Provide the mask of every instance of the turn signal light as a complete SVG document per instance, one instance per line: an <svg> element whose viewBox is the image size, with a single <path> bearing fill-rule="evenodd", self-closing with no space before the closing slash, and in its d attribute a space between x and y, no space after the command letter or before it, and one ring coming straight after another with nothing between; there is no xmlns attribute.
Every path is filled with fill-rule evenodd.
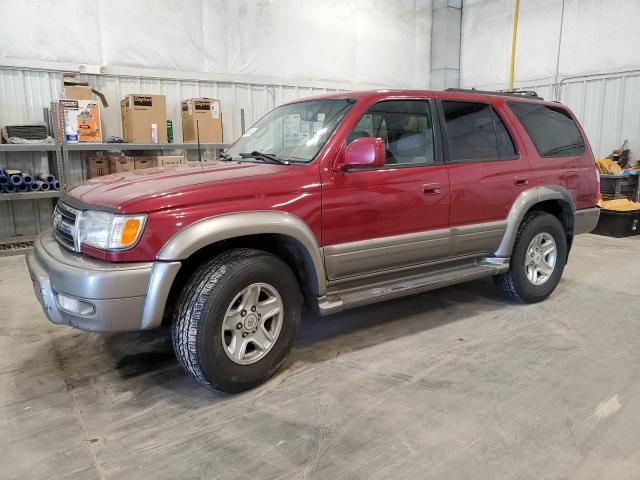
<svg viewBox="0 0 640 480"><path fill-rule="evenodd" d="M141 220L138 218L128 218L125 222L122 228L121 239L121 245L126 246L132 244L136 239L141 226Z"/></svg>

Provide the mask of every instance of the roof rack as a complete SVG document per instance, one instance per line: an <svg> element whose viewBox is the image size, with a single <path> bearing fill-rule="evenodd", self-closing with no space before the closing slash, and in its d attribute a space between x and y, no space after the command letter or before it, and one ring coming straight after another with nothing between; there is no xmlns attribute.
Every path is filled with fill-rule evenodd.
<svg viewBox="0 0 640 480"><path fill-rule="evenodd" d="M544 100L535 91L531 90L522 90L518 91L514 90L508 91L503 90L495 91L478 90L474 88L469 89L459 88L449 88L444 91L471 93L494 95L508 96L515 97L524 97L533 99Z"/></svg>

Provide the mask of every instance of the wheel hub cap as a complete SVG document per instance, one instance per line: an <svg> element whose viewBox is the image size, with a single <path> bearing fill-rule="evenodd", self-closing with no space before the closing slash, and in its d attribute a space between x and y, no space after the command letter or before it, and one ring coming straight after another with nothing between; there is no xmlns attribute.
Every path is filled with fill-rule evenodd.
<svg viewBox="0 0 640 480"><path fill-rule="evenodd" d="M245 330L252 330L256 326L258 321L257 316L256 316L252 314L252 315L247 316L244 322L244 326Z"/></svg>
<svg viewBox="0 0 640 480"><path fill-rule="evenodd" d="M222 338L223 348L228 357L234 362L241 365L253 364L263 358L273 347L280 333L283 321L283 303L278 292L273 286L263 283L255 283L245 288L236 295L230 304L226 312L222 327Z"/></svg>
<svg viewBox="0 0 640 480"><path fill-rule="evenodd" d="M525 258L524 265L527 278L533 285L541 285L548 281L554 271L557 259L557 249L556 242L550 234L544 232L535 236L529 244Z"/></svg>

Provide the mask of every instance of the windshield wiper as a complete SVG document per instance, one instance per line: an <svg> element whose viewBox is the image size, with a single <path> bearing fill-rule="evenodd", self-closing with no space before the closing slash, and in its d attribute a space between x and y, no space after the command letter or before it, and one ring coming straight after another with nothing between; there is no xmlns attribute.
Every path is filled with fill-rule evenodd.
<svg viewBox="0 0 640 480"><path fill-rule="evenodd" d="M289 162L281 159L275 155L261 152L257 151L253 151L249 153L241 153L238 155L242 158L253 158L277 164L285 165L289 165Z"/></svg>
<svg viewBox="0 0 640 480"><path fill-rule="evenodd" d="M220 158L225 161L232 161L233 159L229 154L222 152L219 153L219 158Z"/></svg>

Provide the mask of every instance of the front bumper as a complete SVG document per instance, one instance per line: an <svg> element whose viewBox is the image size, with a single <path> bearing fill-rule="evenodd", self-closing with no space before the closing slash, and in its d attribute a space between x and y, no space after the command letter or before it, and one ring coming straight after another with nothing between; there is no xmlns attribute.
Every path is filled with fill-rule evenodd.
<svg viewBox="0 0 640 480"><path fill-rule="evenodd" d="M50 321L56 324L64 324L85 330L102 332L133 331L156 327L160 325L171 285L180 266L179 262L113 263L98 260L66 250L55 241L51 231L47 231L35 240L33 251L27 255L27 264L36 295ZM82 313L74 312L62 307L65 303L60 295L79 301L83 305L93 307L81 309Z"/></svg>

